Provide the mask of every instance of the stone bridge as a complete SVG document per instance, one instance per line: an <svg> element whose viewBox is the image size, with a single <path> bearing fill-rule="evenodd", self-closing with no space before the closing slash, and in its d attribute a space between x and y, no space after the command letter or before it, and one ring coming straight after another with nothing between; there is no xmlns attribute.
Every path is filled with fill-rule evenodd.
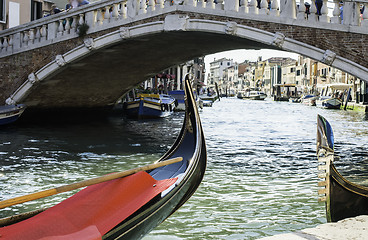
<svg viewBox="0 0 368 240"><path fill-rule="evenodd" d="M368 11L364 12L361 18L359 11L359 3L354 1L344 2L344 20L341 24L339 5L339 0L334 0L335 8L331 17L328 13L326 0L321 11L322 15L318 16L313 3L311 7L311 14L305 15L304 0L297 4L295 0L271 0L270 8L266 0L262 0L258 9L256 0L227 0L223 2L219 0L215 4L213 0L176 0L172 1L156 0L104 0L99 2L51 16L0 32L0 102L8 104L25 103L30 109L103 108L113 105L119 97L134 86L166 68L200 56L226 50L237 49L257 49L266 48L283 50L304 55L337 68L368 81Z"/></svg>

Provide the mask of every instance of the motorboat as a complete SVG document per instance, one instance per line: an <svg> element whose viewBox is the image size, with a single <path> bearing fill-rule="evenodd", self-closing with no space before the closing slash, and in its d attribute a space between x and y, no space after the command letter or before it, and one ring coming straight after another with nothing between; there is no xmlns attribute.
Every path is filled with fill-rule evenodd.
<svg viewBox="0 0 368 240"><path fill-rule="evenodd" d="M12 123L16 121L22 114L26 108L27 107L23 104L18 104L16 105L10 105L0 106L0 125L4 125Z"/></svg>
<svg viewBox="0 0 368 240"><path fill-rule="evenodd" d="M173 113L174 110L178 103L174 98L168 95L160 94L138 94L136 98L130 101L125 101L123 107L125 112L128 117L139 118L154 118L165 117Z"/></svg>
<svg viewBox="0 0 368 240"><path fill-rule="evenodd" d="M303 103L305 105L312 106L316 106L316 98L318 98L314 95L310 94L308 95L306 95L301 98L301 103Z"/></svg>
<svg viewBox="0 0 368 240"><path fill-rule="evenodd" d="M256 100L263 100L268 96L263 92L259 91L255 91L254 90L246 92L243 98L245 99Z"/></svg>

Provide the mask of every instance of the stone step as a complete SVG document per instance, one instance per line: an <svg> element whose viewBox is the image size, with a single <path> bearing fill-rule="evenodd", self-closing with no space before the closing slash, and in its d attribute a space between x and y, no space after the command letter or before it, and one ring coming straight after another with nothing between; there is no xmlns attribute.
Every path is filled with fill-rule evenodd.
<svg viewBox="0 0 368 240"><path fill-rule="evenodd" d="M319 225L313 228L309 228L299 231L293 233L281 234L268 237L261 238L261 240L368 240L368 215L363 215L357 217L344 219L336 223L327 223Z"/></svg>

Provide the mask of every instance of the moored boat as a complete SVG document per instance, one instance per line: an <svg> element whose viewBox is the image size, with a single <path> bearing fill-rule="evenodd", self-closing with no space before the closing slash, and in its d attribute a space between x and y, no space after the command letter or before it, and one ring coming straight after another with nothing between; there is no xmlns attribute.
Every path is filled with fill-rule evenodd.
<svg viewBox="0 0 368 240"><path fill-rule="evenodd" d="M158 162L162 162L168 159L180 157L182 161L149 171L142 171L128 177L114 180L87 187L66 200L47 210L32 217L4 227L0 228L1 239L86 239L140 239L172 214L184 204L196 190L202 180L206 166L206 148L202 128L189 81L185 81L185 88L187 92L186 111L182 129L175 143L171 148Z"/></svg>
<svg viewBox="0 0 368 240"><path fill-rule="evenodd" d="M245 91L238 91L237 96L237 98L242 99L243 99L245 95Z"/></svg>
<svg viewBox="0 0 368 240"><path fill-rule="evenodd" d="M128 117L143 118L155 118L164 117L172 114L176 106L176 102L174 98L168 95L150 94L138 94L137 98L131 101L127 101L124 105L124 109Z"/></svg>
<svg viewBox="0 0 368 240"><path fill-rule="evenodd" d="M321 103L322 107L329 109L340 109L342 104L342 100L336 97L331 97L333 98L329 98L324 100L323 99Z"/></svg>
<svg viewBox="0 0 368 240"><path fill-rule="evenodd" d="M26 106L22 104L17 104L19 105L12 105L0 106L0 125L4 125L12 123L16 121L21 115L24 111L26 107Z"/></svg>
<svg viewBox="0 0 368 240"><path fill-rule="evenodd" d="M267 96L266 94L260 91L248 91L248 93L247 91L243 97L244 99L257 100L264 100Z"/></svg>
<svg viewBox="0 0 368 240"><path fill-rule="evenodd" d="M169 91L168 94L174 98L175 98L177 102L177 106L176 106L175 110L180 111L185 111L185 91L183 90L175 90L173 91Z"/></svg>
<svg viewBox="0 0 368 240"><path fill-rule="evenodd" d="M322 196L318 200L325 203L326 211L327 222L336 222L343 219L368 214L368 187L360 186L349 181L339 173L334 164L335 155L334 152L334 137L332 128L328 121L322 116L318 115L317 120L317 156L320 164L318 167L319 171L319 177L324 179L317 184L322 188L317 193Z"/></svg>
<svg viewBox="0 0 368 240"><path fill-rule="evenodd" d="M290 97L289 100L290 103L300 103L301 101L301 99L297 97Z"/></svg>
<svg viewBox="0 0 368 240"><path fill-rule="evenodd" d="M329 109L340 109L343 103L343 101L344 95L348 93L348 90L352 88L351 84L338 83L334 83L334 84L323 85L317 88L321 89L321 95L316 101L317 106Z"/></svg>
<svg viewBox="0 0 368 240"><path fill-rule="evenodd" d="M275 101L289 101L289 98L292 97L299 97L298 92L298 87L294 84L274 84L273 86L273 90L272 94L274 102Z"/></svg>
<svg viewBox="0 0 368 240"><path fill-rule="evenodd" d="M172 90L174 91L169 91L168 94L176 100L176 104L175 111L185 111L185 91L183 90ZM196 91L193 90L193 93L195 98L196 104L198 108L203 108L203 103L201 99L199 97Z"/></svg>
<svg viewBox="0 0 368 240"><path fill-rule="evenodd" d="M307 96L303 96L301 100L301 104L302 103L309 106L316 106L316 96L314 95L305 95Z"/></svg>
<svg viewBox="0 0 368 240"><path fill-rule="evenodd" d="M217 94L213 93L215 94L209 95L199 95L200 99L203 101L211 101L212 103L216 101L218 99L219 99Z"/></svg>
<svg viewBox="0 0 368 240"><path fill-rule="evenodd" d="M202 100L202 103L203 107L212 107L213 103L211 100Z"/></svg>

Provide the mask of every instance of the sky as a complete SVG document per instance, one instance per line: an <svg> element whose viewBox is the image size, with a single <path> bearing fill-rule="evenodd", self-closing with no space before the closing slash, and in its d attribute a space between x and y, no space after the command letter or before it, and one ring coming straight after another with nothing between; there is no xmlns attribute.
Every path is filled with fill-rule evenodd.
<svg viewBox="0 0 368 240"><path fill-rule="evenodd" d="M294 59L297 60L298 56L298 54L283 51L267 49L255 50L246 50L242 49L244 50L234 50L222 52L217 53L208 55L205 56L206 73L209 73L210 65L209 65L215 58L218 59L225 57L226 58L233 59L234 61L239 63L244 62L244 60L256 61L260 55L262 57L262 61L272 57L289 57Z"/></svg>

